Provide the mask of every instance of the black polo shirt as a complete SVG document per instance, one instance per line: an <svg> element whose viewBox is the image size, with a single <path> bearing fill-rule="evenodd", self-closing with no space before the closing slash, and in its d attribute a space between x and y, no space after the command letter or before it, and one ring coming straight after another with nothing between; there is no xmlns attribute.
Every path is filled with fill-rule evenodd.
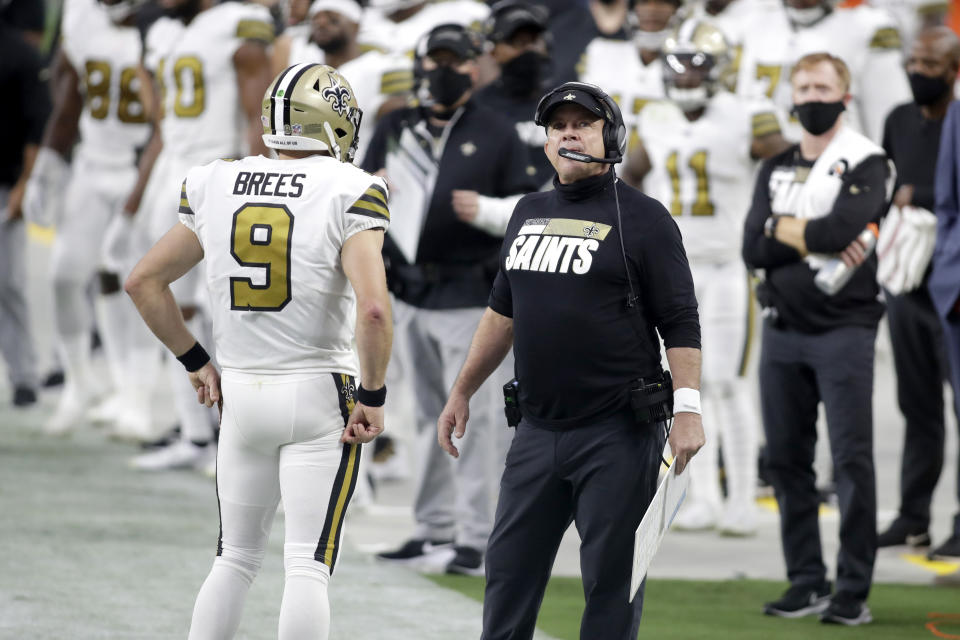
<svg viewBox="0 0 960 640"><path fill-rule="evenodd" d="M571 429L608 416L625 406L632 381L658 373L661 367L659 333L666 347L700 348L700 328L693 282L677 224L659 202L618 181L617 186L623 224L623 241L637 302L628 308L629 290L618 222L612 171L567 185L554 181L555 190L527 195L518 204L508 228L500 256L500 269L488 301L491 310L513 319L514 348L520 403L526 421L547 429Z"/></svg>

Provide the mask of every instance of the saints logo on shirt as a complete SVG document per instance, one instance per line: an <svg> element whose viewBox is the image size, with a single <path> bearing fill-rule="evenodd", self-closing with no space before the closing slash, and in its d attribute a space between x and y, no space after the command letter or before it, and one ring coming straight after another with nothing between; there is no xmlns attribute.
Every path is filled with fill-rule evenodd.
<svg viewBox="0 0 960 640"><path fill-rule="evenodd" d="M513 241L504 264L505 270L537 271L547 273L573 273L579 275L587 273L591 268L593 255L610 232L612 226L591 221L561 218L536 218L527 220L520 229L517 236Z"/></svg>

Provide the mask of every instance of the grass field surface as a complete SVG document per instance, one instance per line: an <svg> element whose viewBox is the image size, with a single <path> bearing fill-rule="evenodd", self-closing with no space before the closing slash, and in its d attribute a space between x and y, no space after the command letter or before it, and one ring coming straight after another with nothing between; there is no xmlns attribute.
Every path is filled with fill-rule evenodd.
<svg viewBox="0 0 960 640"><path fill-rule="evenodd" d="M643 619L638 637L662 640L682 640L724 638L743 640L798 640L823 639L863 640L960 639L960 588L955 586L925 587L910 585L875 585L869 600L874 619L873 623L853 628L823 624L815 617L788 620L762 615L763 602L778 598L788 585L782 582L754 580L725 581L650 580L647 585ZM538 622L538 628L561 640L579 640L579 622L584 604L581 582L574 578L553 578L549 583ZM484 579L459 576L431 576L436 583L482 601Z"/></svg>

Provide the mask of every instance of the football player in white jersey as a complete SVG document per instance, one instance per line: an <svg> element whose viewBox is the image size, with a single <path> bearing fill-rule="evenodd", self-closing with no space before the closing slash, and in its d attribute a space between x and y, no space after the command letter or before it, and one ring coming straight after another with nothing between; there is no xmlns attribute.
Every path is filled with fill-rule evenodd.
<svg viewBox="0 0 960 640"><path fill-rule="evenodd" d="M209 406L223 400L217 481L221 531L215 562L197 597L189 635L190 639L232 638L238 628L247 591L262 562L273 518L282 495L285 514L285 583L277 635L281 640L328 639L330 614L326 588L340 550L344 517L359 473L360 447L383 431L384 378L392 344L391 312L381 251L389 217L385 182L351 165L361 114L349 83L333 67L302 63L280 73L263 98L264 142L278 151L279 159L251 156L238 161L219 160L190 170L180 190L180 219L138 264L125 285L147 324L187 369L198 398ZM168 285L205 260L205 285L210 298L221 377L183 321Z"/></svg>
<svg viewBox="0 0 960 640"><path fill-rule="evenodd" d="M146 35L144 65L157 78L160 119L141 165L140 178L123 211L131 216L136 212L135 226L153 243L175 222L176 189L189 167L218 158L237 158L249 153L267 153L260 136L260 99L271 78L267 46L273 39L272 21L267 9L258 4L235 2L216 4L211 0L165 0L180 19L161 19L152 25ZM209 469L212 456L213 422L210 413L192 401L192 390L169 362L168 373L173 384L175 408L181 427L181 438L169 447L134 458L132 466L146 470L179 467ZM179 281L173 290L187 320L198 334L209 320L204 317L205 300L198 293L200 270Z"/></svg>
<svg viewBox="0 0 960 640"><path fill-rule="evenodd" d="M900 37L892 18L883 11L863 5L852 8L834 8L834 0L784 0L782 11L768 13L751 23L745 42L737 82L737 92L747 96L766 96L787 113L793 106L789 78L791 67L803 55L815 52L829 52L844 60L851 72L853 100L847 108L847 124L879 143L886 116L893 107L911 100L911 93L904 69ZM786 136L793 141L799 140L801 130L798 122L792 120L785 130Z"/></svg>
<svg viewBox="0 0 960 640"><path fill-rule="evenodd" d="M44 427L47 433L62 434L79 424L92 404L112 387L123 396L141 363L130 363L129 330L141 332L130 304L120 293L117 274L104 272L101 258L102 232L136 181L136 153L149 139L147 114L138 94L141 78L137 72L141 51L140 36L130 24L140 0L68 0L64 7L61 48L56 63L55 107L27 189L26 207L31 221L58 225L51 266L55 305L55 329L57 348L68 379L55 412ZM112 380L107 386L95 379L90 360L92 320L87 290L99 270L101 295L96 300L97 320ZM72 177L65 160L79 134L80 143L73 152ZM133 422L143 423L145 415Z"/></svg>
<svg viewBox="0 0 960 640"><path fill-rule="evenodd" d="M739 68L742 54L742 47L751 25L762 19L766 13L780 10L780 0L698 0L689 7L688 17L699 19L720 29L731 49L732 59L729 81L732 89L736 81L736 73Z"/></svg>
<svg viewBox="0 0 960 640"><path fill-rule="evenodd" d="M950 7L948 0L868 0L867 4L887 12L893 19L902 38L905 55L909 54L910 48L917 34L923 29L944 24L945 17Z"/></svg>
<svg viewBox="0 0 960 640"><path fill-rule="evenodd" d="M310 29L278 37L272 52L273 67L275 74L293 64L310 62L327 64L335 68L350 81L359 102L364 105L365 116L360 126L358 151L355 160L359 167L379 119L386 113L405 106L413 84L412 61L404 56L389 54L373 49L364 52L356 39L362 16L362 9L356 0L315 0L310 8Z"/></svg>
<svg viewBox="0 0 960 640"><path fill-rule="evenodd" d="M370 0L358 38L363 46L384 49L413 58L415 48L420 38L437 26L443 24L454 23L479 31L491 12L487 4L473 0Z"/></svg>
<svg viewBox="0 0 960 640"><path fill-rule="evenodd" d="M662 98L664 94L660 55L661 47L671 29L670 25L683 3L679 0L635 0L631 20L633 24L632 39L627 41L602 38L596 38L588 45L578 70L580 81L605 87L609 94L620 106L628 132L628 151L637 146L637 123L640 112L649 101ZM629 165L629 158L625 158L622 171Z"/></svg>
<svg viewBox="0 0 960 640"><path fill-rule="evenodd" d="M702 398L712 418L704 421L708 444L691 463L691 497L675 522L676 527L702 530L719 525L721 532L737 535L753 534L756 526L755 499L759 429L754 400L745 376L753 317L747 273L740 257L741 229L749 206L757 160L775 155L788 146L770 101L750 101L724 90L724 74L730 65L731 51L719 29L695 18L684 21L663 45L663 80L668 100L649 103L639 117L640 144L635 152L641 158L632 165L633 179L642 166L647 172L643 182L647 194L661 201L677 219L693 274L703 330ZM718 476L718 435L723 446L728 495L725 507L722 503Z"/></svg>

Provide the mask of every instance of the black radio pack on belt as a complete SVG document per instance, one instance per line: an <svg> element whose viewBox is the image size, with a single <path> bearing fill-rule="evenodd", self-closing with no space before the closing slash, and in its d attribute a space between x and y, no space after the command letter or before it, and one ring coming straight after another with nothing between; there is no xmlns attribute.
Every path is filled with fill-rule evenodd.
<svg viewBox="0 0 960 640"><path fill-rule="evenodd" d="M636 419L639 424L664 422L673 417L673 395L672 378L669 371L663 371L660 375L653 378L643 378L639 379L636 386L629 390L630 402Z"/></svg>
<svg viewBox="0 0 960 640"><path fill-rule="evenodd" d="M503 386L504 401L505 407L504 411L507 419L507 423L509 427L516 427L522 418L522 414L519 405L518 395L519 383L515 377Z"/></svg>

